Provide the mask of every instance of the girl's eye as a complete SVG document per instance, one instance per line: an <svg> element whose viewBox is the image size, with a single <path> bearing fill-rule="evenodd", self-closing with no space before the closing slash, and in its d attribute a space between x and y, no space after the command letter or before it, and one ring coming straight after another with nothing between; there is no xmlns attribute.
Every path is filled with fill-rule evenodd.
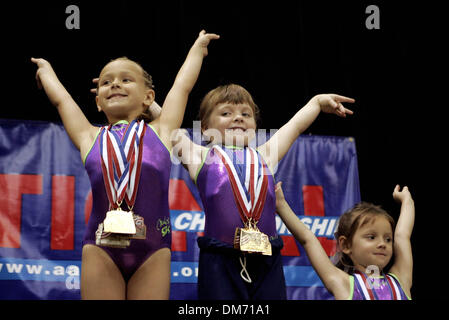
<svg viewBox="0 0 449 320"><path fill-rule="evenodd" d="M230 112L222 112L222 116L226 116L230 114Z"/></svg>
<svg viewBox="0 0 449 320"><path fill-rule="evenodd" d="M130 82L131 80L127 78L123 79L123 82Z"/></svg>
<svg viewBox="0 0 449 320"><path fill-rule="evenodd" d="M107 85L111 82L109 80L106 80L102 81L101 85Z"/></svg>

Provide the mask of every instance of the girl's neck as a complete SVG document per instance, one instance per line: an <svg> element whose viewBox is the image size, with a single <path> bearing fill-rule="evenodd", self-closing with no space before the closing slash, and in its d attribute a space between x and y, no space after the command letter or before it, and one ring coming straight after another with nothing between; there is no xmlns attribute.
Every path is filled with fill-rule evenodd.
<svg viewBox="0 0 449 320"><path fill-rule="evenodd" d="M358 272L373 277L379 276L379 277L383 275L383 270L377 266L373 265L368 266L356 265L354 267L354 272Z"/></svg>

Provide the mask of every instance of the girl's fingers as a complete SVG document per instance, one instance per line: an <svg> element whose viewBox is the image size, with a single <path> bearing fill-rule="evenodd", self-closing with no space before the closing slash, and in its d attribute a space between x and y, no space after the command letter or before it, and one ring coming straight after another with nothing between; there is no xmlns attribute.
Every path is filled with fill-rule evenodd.
<svg viewBox="0 0 449 320"><path fill-rule="evenodd" d="M355 99L352 98L339 95L336 95L335 93L334 97L338 102L342 102L353 103L355 102Z"/></svg>
<svg viewBox="0 0 449 320"><path fill-rule="evenodd" d="M208 38L212 40L219 39L220 37L219 35L212 33L208 34L207 33Z"/></svg>
<svg viewBox="0 0 449 320"><path fill-rule="evenodd" d="M275 186L275 191L277 191L281 188L282 184L281 180L280 182L278 182Z"/></svg>
<svg viewBox="0 0 449 320"><path fill-rule="evenodd" d="M347 108L344 108L345 115L346 114L350 114L351 115L355 113L351 110Z"/></svg>

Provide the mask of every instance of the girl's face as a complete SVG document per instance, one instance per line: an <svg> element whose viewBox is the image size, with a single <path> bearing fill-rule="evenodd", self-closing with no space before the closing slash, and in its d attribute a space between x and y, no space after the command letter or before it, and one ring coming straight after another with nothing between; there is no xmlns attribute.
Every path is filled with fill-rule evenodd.
<svg viewBox="0 0 449 320"><path fill-rule="evenodd" d="M388 220L384 217L380 216L375 218L370 222L358 228L353 236L352 243L342 251L349 256L353 262L355 268L362 272L367 272L366 270L368 266L374 265L378 267L380 271L386 266L392 257L393 249L393 230Z"/></svg>
<svg viewBox="0 0 449 320"><path fill-rule="evenodd" d="M138 117L154 100L154 90L146 88L141 68L136 64L131 61L123 60L116 60L107 64L103 69L100 75L98 93L96 100L99 111L104 111L110 123L123 119L128 120L132 120Z"/></svg>
<svg viewBox="0 0 449 320"><path fill-rule="evenodd" d="M216 106L210 115L207 123L202 125L203 133L211 138L216 143L222 143L226 145L247 146L249 142L255 135L256 124L254 112L248 104L241 104L221 103Z"/></svg>

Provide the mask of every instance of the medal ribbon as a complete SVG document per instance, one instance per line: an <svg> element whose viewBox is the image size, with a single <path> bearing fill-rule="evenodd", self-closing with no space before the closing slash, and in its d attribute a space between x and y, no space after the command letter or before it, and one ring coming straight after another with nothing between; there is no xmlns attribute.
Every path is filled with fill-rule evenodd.
<svg viewBox="0 0 449 320"><path fill-rule="evenodd" d="M357 271L354 275L355 277L358 281L366 300L378 300L378 297L374 290L369 286L366 285L367 281L367 278L365 274L361 272ZM398 300L398 295L400 300L401 296L396 292L396 288L399 293L399 291L393 283L393 282L388 275L383 275L384 277L387 281L390 291L392 299L393 300Z"/></svg>
<svg viewBox="0 0 449 320"><path fill-rule="evenodd" d="M118 208L124 198L127 203L129 208L132 208L135 202L140 176L142 157L143 139L146 129L144 121L138 122L132 121L127 127L122 139L112 131L112 125L101 128L99 144L100 142L101 163L106 192L110 203L110 207L114 209Z"/></svg>
<svg viewBox="0 0 449 320"><path fill-rule="evenodd" d="M232 161L223 149L219 145L214 146L217 155L221 160L227 170L233 193L242 221L246 225L250 222L256 224L260 218L264 205L268 188L268 179L265 166L262 163L262 168L259 167L257 152L252 148L245 148L246 157L245 183L243 187L238 175L238 174ZM245 189L249 189L250 197L249 202L246 195ZM259 176L260 169L263 173ZM251 162L248 164L248 160Z"/></svg>

